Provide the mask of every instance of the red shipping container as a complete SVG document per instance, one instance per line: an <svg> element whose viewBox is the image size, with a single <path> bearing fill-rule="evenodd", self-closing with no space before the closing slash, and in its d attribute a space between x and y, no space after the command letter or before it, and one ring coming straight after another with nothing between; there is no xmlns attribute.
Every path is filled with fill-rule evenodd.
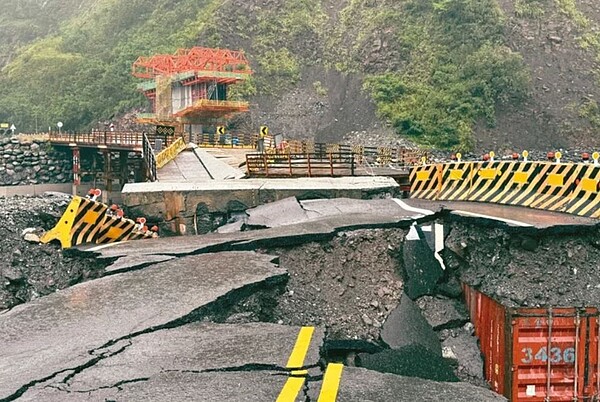
<svg viewBox="0 0 600 402"><path fill-rule="evenodd" d="M484 358L484 375L493 390L505 396L512 402L552 402L597 401L600 387L600 375L599 371L600 351L598 347L599 329L598 308L516 308L506 307L480 292L465 285L464 289L466 302Z"/></svg>

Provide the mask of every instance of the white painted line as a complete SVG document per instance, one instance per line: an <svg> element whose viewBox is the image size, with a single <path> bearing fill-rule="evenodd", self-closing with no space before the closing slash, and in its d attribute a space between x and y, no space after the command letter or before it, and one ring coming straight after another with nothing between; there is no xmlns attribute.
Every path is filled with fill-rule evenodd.
<svg viewBox="0 0 600 402"><path fill-rule="evenodd" d="M514 226L527 227L533 227L533 225L523 222L504 218L471 212L460 210L453 210L452 213L459 215L467 216L484 218L504 222Z"/></svg>
<svg viewBox="0 0 600 402"><path fill-rule="evenodd" d="M406 240L412 240L410 241L420 240L418 233L416 229L416 225L414 224L412 225L411 225L410 229L407 235L406 236Z"/></svg>
<svg viewBox="0 0 600 402"><path fill-rule="evenodd" d="M443 270L446 270L446 267L442 258L438 252L436 252L435 251L434 256L438 261L440 264Z"/></svg>
<svg viewBox="0 0 600 402"><path fill-rule="evenodd" d="M417 208L410 206L401 200L396 198L391 199L403 209L407 211L416 213L424 215L433 215L434 213L433 211L425 209Z"/></svg>
<svg viewBox="0 0 600 402"><path fill-rule="evenodd" d="M113 242L115 243L110 243L104 244L94 247L84 250L87 251L93 251L91 252L99 251L103 249L121 244L126 243L124 242Z"/></svg>
<svg viewBox="0 0 600 402"><path fill-rule="evenodd" d="M435 223L434 228L434 237L435 251L436 253L441 252L444 248L444 228L442 224Z"/></svg>
<svg viewBox="0 0 600 402"><path fill-rule="evenodd" d="M422 226L421 228L423 232L432 232L432 226L430 225L425 225L427 226Z"/></svg>

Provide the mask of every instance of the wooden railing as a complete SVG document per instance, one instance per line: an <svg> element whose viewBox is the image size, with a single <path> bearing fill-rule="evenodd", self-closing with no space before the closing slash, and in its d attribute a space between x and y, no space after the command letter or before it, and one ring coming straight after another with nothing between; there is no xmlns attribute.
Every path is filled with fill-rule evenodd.
<svg viewBox="0 0 600 402"><path fill-rule="evenodd" d="M156 167L158 170L174 159L180 153L187 147L183 139L184 138L179 137L179 138L166 148L159 152L156 156Z"/></svg>
<svg viewBox="0 0 600 402"><path fill-rule="evenodd" d="M355 175L356 161L354 153L333 152L328 154L304 153L293 154L289 153L277 154L273 153L253 154L247 154L246 159L247 173L249 177L309 177L328 176L332 177L341 176L351 176Z"/></svg>

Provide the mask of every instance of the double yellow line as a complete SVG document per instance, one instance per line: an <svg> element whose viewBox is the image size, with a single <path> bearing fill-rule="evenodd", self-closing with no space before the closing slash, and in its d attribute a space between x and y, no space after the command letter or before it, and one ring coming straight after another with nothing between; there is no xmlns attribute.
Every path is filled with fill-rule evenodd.
<svg viewBox="0 0 600 402"><path fill-rule="evenodd" d="M303 387L309 370L303 369L305 357L309 348L315 328L313 327L302 327L297 338L295 345L289 358L286 367L291 370L290 375L278 397L276 402L294 402ZM319 397L317 402L335 402L336 400L343 369L343 364L330 363L327 367L324 377Z"/></svg>

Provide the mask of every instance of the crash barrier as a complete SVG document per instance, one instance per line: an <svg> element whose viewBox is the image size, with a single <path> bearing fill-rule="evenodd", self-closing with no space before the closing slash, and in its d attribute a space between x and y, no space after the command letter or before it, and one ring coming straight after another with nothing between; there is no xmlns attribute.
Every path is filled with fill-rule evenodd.
<svg viewBox="0 0 600 402"><path fill-rule="evenodd" d="M484 375L492 389L508 398L510 402L529 401L597 401L600 385L599 313L597 308L513 308L504 306L476 289L464 285L465 300L484 356Z"/></svg>
<svg viewBox="0 0 600 402"><path fill-rule="evenodd" d="M185 150L186 146L184 139L180 137L166 148L159 152L156 156L156 168L159 169L161 168L169 162L176 158L176 156L184 150Z"/></svg>
<svg viewBox="0 0 600 402"><path fill-rule="evenodd" d="M412 168L410 173L411 197L433 200L472 201L522 206L538 209L570 213L576 215L596 218L600 218L600 167L593 164L575 163L528 162L489 161L491 162L458 162L417 166Z"/></svg>
<svg viewBox="0 0 600 402"><path fill-rule="evenodd" d="M100 244L156 237L156 232L145 230L143 224L137 223L130 219L124 218L118 213L113 213L106 204L91 199L74 196L56 226L41 237L41 243L48 243L55 240L60 241L62 248L68 248L78 245L91 243Z"/></svg>
<svg viewBox="0 0 600 402"><path fill-rule="evenodd" d="M297 153L299 154L286 153L280 154L272 152L268 152L261 154L247 154L246 159L247 175L250 177L306 177L329 176L333 177L338 176L354 176L356 165L355 155L351 153L335 152L319 154L313 153Z"/></svg>

